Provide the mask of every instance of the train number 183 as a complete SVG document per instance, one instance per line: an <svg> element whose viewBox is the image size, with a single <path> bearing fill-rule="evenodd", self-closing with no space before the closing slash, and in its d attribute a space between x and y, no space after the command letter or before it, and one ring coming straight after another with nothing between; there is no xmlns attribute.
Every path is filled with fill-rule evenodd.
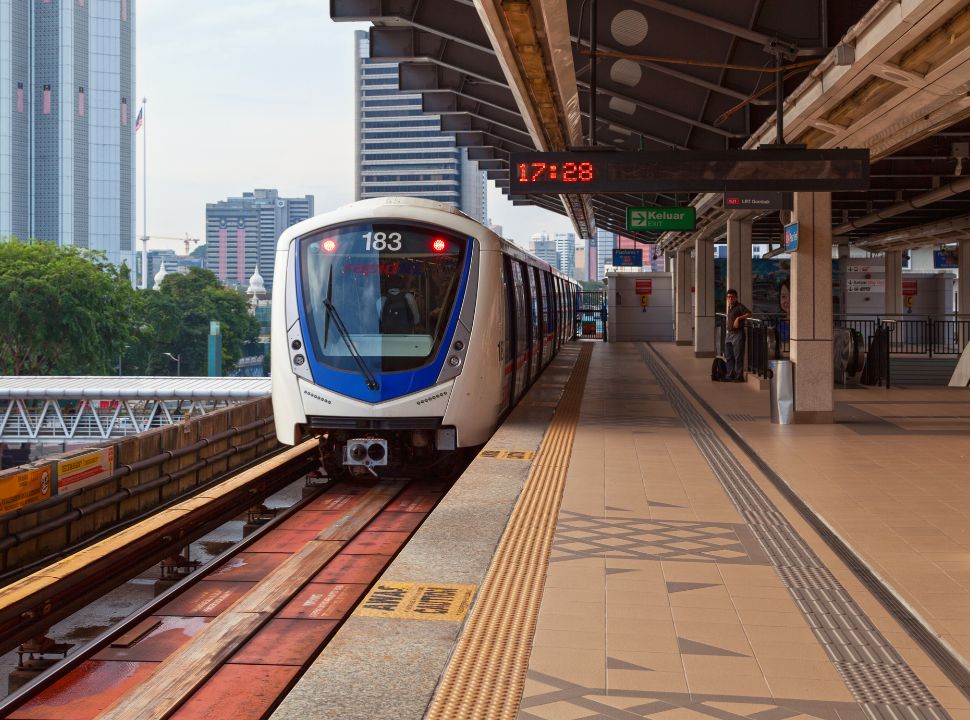
<svg viewBox="0 0 970 720"><path fill-rule="evenodd" d="M389 233L379 232L368 232L363 235L366 242L366 250L383 251L399 251L402 247L402 237L400 233L396 232Z"/></svg>

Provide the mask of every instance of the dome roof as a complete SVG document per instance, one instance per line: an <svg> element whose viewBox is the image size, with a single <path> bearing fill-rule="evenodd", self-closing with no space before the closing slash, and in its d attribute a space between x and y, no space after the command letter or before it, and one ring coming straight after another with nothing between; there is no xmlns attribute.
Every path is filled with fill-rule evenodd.
<svg viewBox="0 0 970 720"><path fill-rule="evenodd" d="M264 282L264 279L259 272L257 264L253 274L249 280L249 286L246 292L250 295L265 294L267 293Z"/></svg>
<svg viewBox="0 0 970 720"><path fill-rule="evenodd" d="M160 289L160 285L163 279L168 275L165 265L164 261L159 270L154 277L154 284L153 289L158 290Z"/></svg>

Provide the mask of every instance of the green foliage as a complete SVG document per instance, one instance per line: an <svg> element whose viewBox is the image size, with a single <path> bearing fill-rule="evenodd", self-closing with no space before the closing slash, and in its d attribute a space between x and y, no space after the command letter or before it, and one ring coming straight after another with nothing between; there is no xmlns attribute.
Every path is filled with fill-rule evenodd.
<svg viewBox="0 0 970 720"><path fill-rule="evenodd" d="M606 287L604 283L597 281L591 281L585 280L581 281L582 291L602 291L606 289Z"/></svg>
<svg viewBox="0 0 970 720"><path fill-rule="evenodd" d="M181 374L186 375L206 375L209 327L212 320L220 321L222 336L222 358L224 372L232 368L242 355L243 344L258 336L259 325L249 313L246 297L239 292L223 287L212 272L192 267L186 274L174 273L165 277L158 291L146 290L140 292L143 302L143 322L137 344L130 352L130 367L145 375L176 375L178 364L164 354L181 355Z"/></svg>
<svg viewBox="0 0 970 720"><path fill-rule="evenodd" d="M60 246L47 242L22 242L15 239L0 243L0 373L10 375L105 374L113 372L119 356L131 339L131 317L138 313L139 299L132 289L126 267L119 269L107 262L103 254L70 246Z"/></svg>

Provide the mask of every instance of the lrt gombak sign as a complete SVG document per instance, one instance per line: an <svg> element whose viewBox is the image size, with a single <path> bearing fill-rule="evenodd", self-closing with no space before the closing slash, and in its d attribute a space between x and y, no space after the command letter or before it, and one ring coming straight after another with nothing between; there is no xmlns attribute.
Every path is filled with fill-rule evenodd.
<svg viewBox="0 0 970 720"><path fill-rule="evenodd" d="M869 150L863 149L807 150L803 149L764 149L760 150L624 152L540 152L512 153L510 157L510 195L581 193L704 192L756 191L768 189L778 192L864 191L869 189Z"/></svg>

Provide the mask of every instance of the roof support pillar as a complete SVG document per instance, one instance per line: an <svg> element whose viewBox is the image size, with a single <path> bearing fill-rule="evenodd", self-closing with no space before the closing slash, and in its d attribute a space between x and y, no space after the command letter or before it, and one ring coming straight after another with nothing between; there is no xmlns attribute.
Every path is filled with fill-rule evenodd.
<svg viewBox="0 0 970 720"><path fill-rule="evenodd" d="M833 396L834 376L832 357L833 318L832 313L832 248L831 193L795 193L795 220L798 224L798 248L792 255L791 359L793 363L794 379L795 423L824 423L833 421L834 400Z"/></svg>
<svg viewBox="0 0 970 720"><path fill-rule="evenodd" d="M714 243L712 237L700 237L695 240L694 255L695 294L694 323L694 344L695 358L715 357L714 269Z"/></svg>
<svg viewBox="0 0 970 720"><path fill-rule="evenodd" d="M729 219L727 225L727 287L737 290L740 302L749 306L753 305L752 288L752 219Z"/></svg>
<svg viewBox="0 0 970 720"><path fill-rule="evenodd" d="M902 283L902 250L889 250L884 252L885 291L884 300L884 311L887 316L897 316L902 314L903 310Z"/></svg>
<svg viewBox="0 0 970 720"><path fill-rule="evenodd" d="M692 284L692 269L690 252L689 248L678 249L673 259L674 294L675 304L675 341L677 345L692 345L693 331Z"/></svg>

